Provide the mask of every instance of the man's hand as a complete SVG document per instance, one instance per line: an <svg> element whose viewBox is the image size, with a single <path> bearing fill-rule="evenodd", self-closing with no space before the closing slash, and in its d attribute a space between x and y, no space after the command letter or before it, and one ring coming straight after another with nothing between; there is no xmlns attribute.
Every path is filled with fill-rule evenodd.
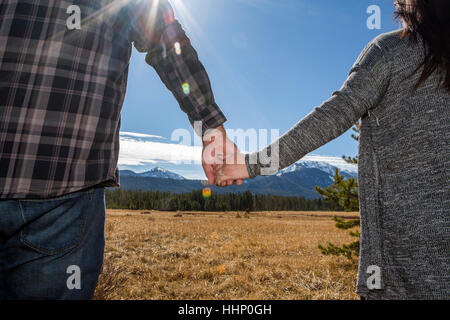
<svg viewBox="0 0 450 320"><path fill-rule="evenodd" d="M237 158L239 154L241 154L235 144L227 138L226 132L223 126L221 126L215 129L207 131L203 138L202 165L209 182L212 186L216 181L215 176L215 172L219 170L225 163L237 163ZM225 181L221 180L221 186L231 186L235 181L238 185L242 185L242 179L235 180L229 179Z"/></svg>
<svg viewBox="0 0 450 320"><path fill-rule="evenodd" d="M215 181L218 186L224 187L228 185L229 181L242 181L242 179L248 179L249 175L245 161L245 155L239 152L236 157L236 161L231 162L225 160L225 164L221 166L216 166L214 171L215 175Z"/></svg>

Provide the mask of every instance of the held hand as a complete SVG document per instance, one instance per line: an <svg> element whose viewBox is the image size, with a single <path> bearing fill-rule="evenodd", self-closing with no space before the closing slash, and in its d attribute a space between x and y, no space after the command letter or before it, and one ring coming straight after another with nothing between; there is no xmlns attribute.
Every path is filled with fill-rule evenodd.
<svg viewBox="0 0 450 320"><path fill-rule="evenodd" d="M224 127L222 126L208 131L203 138L202 166L208 179L209 184L212 185L217 182L215 178L215 172L226 163L236 163L236 158L240 153L235 144L229 139L227 137ZM242 185L242 180L238 179L230 179L226 181L221 180L221 183L231 186L235 181L238 185Z"/></svg>
<svg viewBox="0 0 450 320"><path fill-rule="evenodd" d="M227 161L221 166L217 166L214 171L216 184L223 187L229 185L229 181L241 181L241 184L243 179L248 179L249 175L245 161L245 155L239 152L236 157L235 161Z"/></svg>

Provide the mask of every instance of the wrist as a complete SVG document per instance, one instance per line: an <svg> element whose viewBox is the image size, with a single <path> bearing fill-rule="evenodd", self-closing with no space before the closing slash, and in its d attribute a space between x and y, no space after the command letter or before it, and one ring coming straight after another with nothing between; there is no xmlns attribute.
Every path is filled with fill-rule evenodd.
<svg viewBox="0 0 450 320"><path fill-rule="evenodd" d="M239 170L238 175L241 179L247 179L251 177L250 175L247 167L246 154L240 153L239 154L237 158L237 162Z"/></svg>
<svg viewBox="0 0 450 320"><path fill-rule="evenodd" d="M253 178L258 176L261 175L261 167L258 160L258 156L257 152L252 154L246 154L245 157L245 166L248 174L250 178Z"/></svg>
<svg viewBox="0 0 450 320"><path fill-rule="evenodd" d="M204 132L203 133L202 142L203 140L203 145L206 146L210 144L215 141L216 138L221 138L224 140L226 137L226 131L223 125L221 125L217 127L212 129L209 129Z"/></svg>

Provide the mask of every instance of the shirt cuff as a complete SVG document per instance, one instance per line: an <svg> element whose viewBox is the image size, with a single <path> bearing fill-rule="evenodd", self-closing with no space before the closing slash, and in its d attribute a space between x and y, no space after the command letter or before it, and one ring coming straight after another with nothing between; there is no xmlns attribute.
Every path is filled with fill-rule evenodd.
<svg viewBox="0 0 450 320"><path fill-rule="evenodd" d="M227 120L227 119L218 106L214 103L213 105L204 108L205 115L200 114L200 116L197 114L193 115L189 115L189 118L194 127L194 129L199 136L204 136L207 130L216 128L224 124ZM201 122L201 126L197 125L196 126L196 122Z"/></svg>
<svg viewBox="0 0 450 320"><path fill-rule="evenodd" d="M245 160L248 173L251 179L258 176L261 175L261 167L258 161L258 153L253 153L251 154L246 154L245 156Z"/></svg>

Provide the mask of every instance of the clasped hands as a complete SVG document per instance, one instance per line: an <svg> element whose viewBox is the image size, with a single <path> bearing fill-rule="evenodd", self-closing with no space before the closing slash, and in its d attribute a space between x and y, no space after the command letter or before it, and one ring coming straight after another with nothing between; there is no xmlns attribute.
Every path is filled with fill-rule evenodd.
<svg viewBox="0 0 450 320"><path fill-rule="evenodd" d="M240 186L243 182L243 179L249 178L249 176L245 161L245 154L241 153L233 141L229 139L223 126L217 128L212 130L208 130L203 137L202 165L210 185L216 185L221 187L230 186L235 183Z"/></svg>

